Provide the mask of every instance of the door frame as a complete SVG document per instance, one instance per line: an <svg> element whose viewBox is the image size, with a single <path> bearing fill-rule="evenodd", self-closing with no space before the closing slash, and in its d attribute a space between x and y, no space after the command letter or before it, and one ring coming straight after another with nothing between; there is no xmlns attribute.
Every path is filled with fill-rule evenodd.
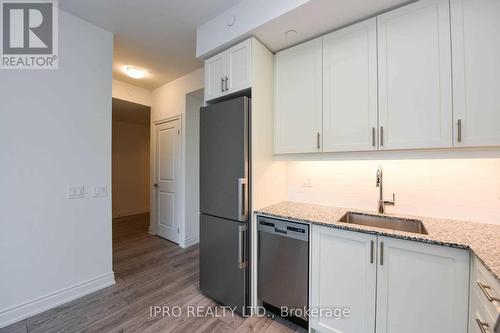
<svg viewBox="0 0 500 333"><path fill-rule="evenodd" d="M154 121L152 120L150 134L151 134L150 155L150 213L150 220L149 233L153 235L157 235L157 227L156 223L158 215L157 209L158 205L157 191L153 185L155 184L158 174L156 161L157 155L157 126L166 123L174 121L179 121L179 128L180 132L179 136L178 163L177 181L176 188L177 198L176 207L177 211L175 215L178 220L177 222L179 230L178 243L179 244L182 236L180 231L184 229L181 224L183 220L182 215L181 207L183 187L182 181L183 172L182 165L183 137L182 139L183 129L183 118L182 114L173 116Z"/></svg>

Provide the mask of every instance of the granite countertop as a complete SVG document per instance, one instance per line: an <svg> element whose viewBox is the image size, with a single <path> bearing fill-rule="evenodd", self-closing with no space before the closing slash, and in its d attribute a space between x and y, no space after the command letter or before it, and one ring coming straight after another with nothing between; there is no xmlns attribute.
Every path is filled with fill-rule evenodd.
<svg viewBox="0 0 500 333"><path fill-rule="evenodd" d="M340 208L293 202L284 202L255 211L256 214L315 224L391 237L472 250L476 255L500 282L500 225L458 221L453 220L387 213L383 215L421 220L428 233L427 235L399 231L338 222L341 217L348 211L379 215L378 213L355 209Z"/></svg>

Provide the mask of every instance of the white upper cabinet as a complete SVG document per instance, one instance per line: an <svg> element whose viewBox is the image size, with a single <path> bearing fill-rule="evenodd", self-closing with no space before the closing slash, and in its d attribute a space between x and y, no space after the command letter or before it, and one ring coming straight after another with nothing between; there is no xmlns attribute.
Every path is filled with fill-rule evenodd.
<svg viewBox="0 0 500 333"><path fill-rule="evenodd" d="M447 247L378 236L378 247L379 263L377 273L377 306L376 333L422 333L440 333L444 332L467 333L469 270L469 251Z"/></svg>
<svg viewBox="0 0 500 333"><path fill-rule="evenodd" d="M479 146L500 145L500 36L500 0L451 0L451 23L452 31L454 106L454 140L455 146Z"/></svg>
<svg viewBox="0 0 500 333"><path fill-rule="evenodd" d="M323 37L323 152L377 150L377 44L376 19L374 18L331 33Z"/></svg>
<svg viewBox="0 0 500 333"><path fill-rule="evenodd" d="M205 92L206 100L213 99L219 97L224 93L225 87L225 78L227 65L226 64L226 53L221 53L205 61Z"/></svg>
<svg viewBox="0 0 500 333"><path fill-rule="evenodd" d="M376 269L376 248L377 236L314 225L312 229L311 250L311 309L330 309L334 307L349 307L351 315L347 318L337 319L328 315L318 316L311 316L310 320L311 328L319 332L344 333L373 333L375 329Z"/></svg>
<svg viewBox="0 0 500 333"><path fill-rule="evenodd" d="M286 153L308 153L321 151L322 109L322 39L318 38L280 52L275 55L275 89L274 93L275 133L274 152L279 154Z"/></svg>
<svg viewBox="0 0 500 333"><path fill-rule="evenodd" d="M225 51L218 54L210 58L205 61L205 100L207 101L246 89L251 87L251 51L252 39L250 38Z"/></svg>
<svg viewBox="0 0 500 333"><path fill-rule="evenodd" d="M380 149L390 149L436 148L452 146L452 108L449 0L421 0L381 15L377 17L378 29L379 103Z"/></svg>
<svg viewBox="0 0 500 333"><path fill-rule="evenodd" d="M251 76L251 39L249 39L231 48L227 52L227 72L228 86L227 84L228 93L231 93L250 88Z"/></svg>

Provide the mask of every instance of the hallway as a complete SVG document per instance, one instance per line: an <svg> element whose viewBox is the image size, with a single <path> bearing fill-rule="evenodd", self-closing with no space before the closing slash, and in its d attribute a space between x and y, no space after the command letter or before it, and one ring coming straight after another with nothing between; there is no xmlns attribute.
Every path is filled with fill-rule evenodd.
<svg viewBox="0 0 500 333"><path fill-rule="evenodd" d="M238 316L232 317L230 312L222 317L211 316L195 318L187 318L187 308L191 306L202 306L205 314L208 307L214 309L214 302L202 295L198 288L198 246L183 249L172 243L148 233L149 216L145 214L121 218L113 220L113 265L116 281L116 285L86 296L56 308L37 315L0 330L0 333L53 332L284 332L305 331L282 320L273 320L266 317L260 318L256 317L244 318ZM150 306L178 306L182 309L180 317L150 316Z"/></svg>

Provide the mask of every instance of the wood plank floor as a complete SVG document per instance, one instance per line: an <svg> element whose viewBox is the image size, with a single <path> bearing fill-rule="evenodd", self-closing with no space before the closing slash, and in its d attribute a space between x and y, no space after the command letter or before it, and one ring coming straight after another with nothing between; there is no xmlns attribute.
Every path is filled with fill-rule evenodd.
<svg viewBox="0 0 500 333"><path fill-rule="evenodd" d="M158 237L147 234L149 217L145 214L131 217L116 219L113 223L113 268L115 273L116 285L86 296L56 308L32 317L0 330L0 333L53 332L292 332L305 330L283 320L264 317L253 317L245 318L228 314L224 316L188 317L187 312L188 307L204 306L204 311L221 312L215 303L200 293L198 281L198 247L194 246L184 250L175 244ZM179 306L182 312L180 317L150 316L150 306L164 306Z"/></svg>

